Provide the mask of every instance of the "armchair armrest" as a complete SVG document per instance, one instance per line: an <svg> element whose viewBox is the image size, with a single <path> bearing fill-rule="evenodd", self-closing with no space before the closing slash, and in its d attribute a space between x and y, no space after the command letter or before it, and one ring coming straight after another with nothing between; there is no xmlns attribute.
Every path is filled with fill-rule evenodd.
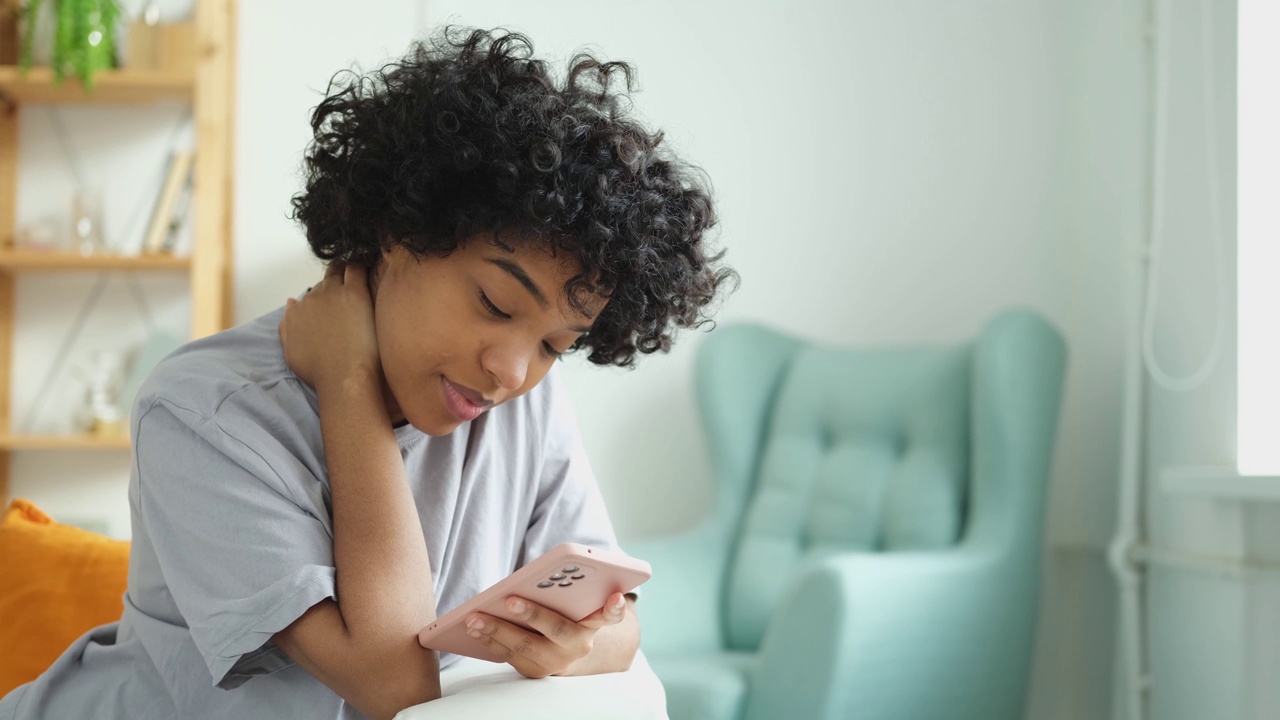
<svg viewBox="0 0 1280 720"><path fill-rule="evenodd" d="M641 587L636 609L641 622L641 647L651 656L657 657L665 654L715 652L722 650L721 607L725 559L728 553L729 534L712 520L681 534L646 540L623 542L622 547L629 555L651 563L653 577Z"/></svg>
<svg viewBox="0 0 1280 720"><path fill-rule="evenodd" d="M765 634L750 692L748 719L778 717L886 719L1016 720L1022 717L1037 590L1035 582L1027 582L1017 558L963 545L947 552L843 554L814 563L785 601Z"/></svg>
<svg viewBox="0 0 1280 720"><path fill-rule="evenodd" d="M653 578L643 586L637 608L642 628L642 647L650 654L720 652L724 647L723 602L724 580L735 531L751 491L757 459L768 419L768 411L782 377L801 341L763 326L739 324L708 336L698 353L696 371L698 401L705 427L715 473L715 500L709 514L691 531L666 537L621 543L628 553L653 565Z"/></svg>

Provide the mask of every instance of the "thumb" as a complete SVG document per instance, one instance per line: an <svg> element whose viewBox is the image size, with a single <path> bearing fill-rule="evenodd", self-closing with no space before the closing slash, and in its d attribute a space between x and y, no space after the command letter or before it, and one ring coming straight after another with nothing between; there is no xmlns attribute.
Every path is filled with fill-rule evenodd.
<svg viewBox="0 0 1280 720"><path fill-rule="evenodd" d="M626 614L626 608L625 597L620 593L615 593L606 601L605 606L580 621L579 624L590 629L599 629L606 626L616 624L622 621Z"/></svg>

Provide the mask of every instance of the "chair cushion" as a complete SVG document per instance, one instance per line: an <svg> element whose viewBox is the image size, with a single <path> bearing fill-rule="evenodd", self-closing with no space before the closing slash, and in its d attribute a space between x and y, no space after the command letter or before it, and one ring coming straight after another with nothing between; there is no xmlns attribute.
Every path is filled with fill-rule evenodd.
<svg viewBox="0 0 1280 720"><path fill-rule="evenodd" d="M660 656L650 659L651 665L663 684L667 699L667 712L670 720L736 720L742 716L748 691L751 671L755 658L754 653L725 652L702 655L664 657Z"/></svg>
<svg viewBox="0 0 1280 720"><path fill-rule="evenodd" d="M110 539L75 527L58 524L28 500L16 499L11 502L0 529L0 696L34 679L50 666L73 641L94 627L118 620L123 612L123 596L126 591L130 542Z"/></svg>
<svg viewBox="0 0 1280 720"><path fill-rule="evenodd" d="M780 600L807 562L836 552L932 549L954 545L961 531L968 465L971 349L856 350L809 347L798 352L786 372L774 403L752 494L740 532L726 590L729 648L747 651L755 650Z"/></svg>

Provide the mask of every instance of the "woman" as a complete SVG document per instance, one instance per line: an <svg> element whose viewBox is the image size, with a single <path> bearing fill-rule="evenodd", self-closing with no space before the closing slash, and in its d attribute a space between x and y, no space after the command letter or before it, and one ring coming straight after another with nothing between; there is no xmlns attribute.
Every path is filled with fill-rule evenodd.
<svg viewBox="0 0 1280 720"><path fill-rule="evenodd" d="M133 544L123 618L82 636L43 676L0 700L0 718L388 718L405 707L440 697L439 672L456 658L420 648L416 635L423 626L562 541L617 550L616 540L581 445L571 407L552 367L560 353L582 350L594 364L630 366L638 354L668 349L674 328L695 326L732 273L705 249L704 235L715 221L709 194L660 144L662 139L626 117L613 79L630 79L630 67L577 55L563 84L556 84L523 35L447 30L396 63L333 92L315 109L306 188L292 203L315 254L329 263L324 280L285 307L237 328L188 344L157 366L134 401L131 494ZM469 621L473 634L527 677L626 670L639 644L634 600L614 593L599 611L578 624L525 600L519 611L540 634L479 614Z"/></svg>

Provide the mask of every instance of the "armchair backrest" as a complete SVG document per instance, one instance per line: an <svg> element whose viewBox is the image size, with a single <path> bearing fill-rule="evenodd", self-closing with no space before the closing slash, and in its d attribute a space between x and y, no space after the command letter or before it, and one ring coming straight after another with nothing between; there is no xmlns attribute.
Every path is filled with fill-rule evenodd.
<svg viewBox="0 0 1280 720"><path fill-rule="evenodd" d="M926 550L954 546L969 529L975 517L971 495L976 484L982 497L1002 492L991 484L1009 483L1009 478L977 481L970 475L991 460L975 458L975 438L990 421L993 403L1036 403L1037 399L1014 399L990 366L996 360L1009 370L1021 363L1048 362L1057 366L1032 372L1060 380L1063 350L1060 336L1035 314L1019 310L997 317L976 342L952 347L888 349L822 347L756 325L725 326L707 340L698 362L698 387L720 489L717 511L737 516L726 524L735 531L724 584L724 634L729 649L755 650L776 607L806 564L834 552ZM993 499L989 505L1003 513L1030 512L1033 522L988 518L990 529L1031 524L1039 530L1044 477L1038 477L1034 489L1019 488L1012 493L1020 502ZM1027 438L1047 454L1057 410L1054 394L1047 439Z"/></svg>

